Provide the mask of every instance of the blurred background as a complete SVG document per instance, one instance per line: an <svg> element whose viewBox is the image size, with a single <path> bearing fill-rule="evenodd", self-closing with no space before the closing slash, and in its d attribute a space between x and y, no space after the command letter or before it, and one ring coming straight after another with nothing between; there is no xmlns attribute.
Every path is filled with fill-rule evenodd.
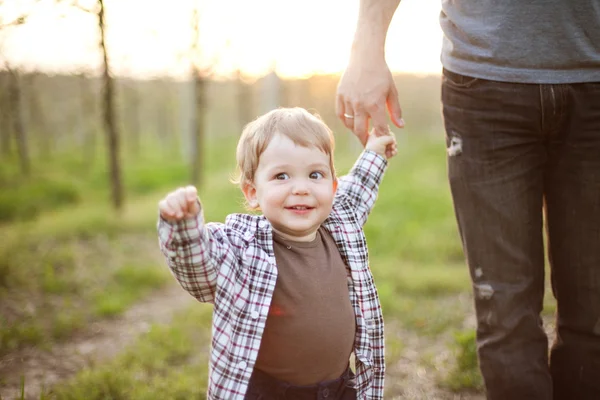
<svg viewBox="0 0 600 400"><path fill-rule="evenodd" d="M340 174L348 170L362 149L354 137L334 116L335 89L348 57L358 10L358 0L299 1L283 0L186 0L168 1L116 0L0 0L0 398L65 399L176 399L205 398L211 305L200 305L175 284L158 249L156 234L157 203L165 194L181 185L197 184L208 221L223 221L228 213L243 211L241 192L228 181L235 168L235 145L245 123L277 106L302 106L321 115L337 135L336 166ZM399 155L392 161L375 208L366 227L371 262L385 314L387 363L386 398L442 399L483 398L475 353L470 285L455 224L445 173L445 140L440 111L440 50L442 34L438 25L439 1L403 0L392 22L385 50L398 87L407 128L394 130L399 142Z"/></svg>
<svg viewBox="0 0 600 400"><path fill-rule="evenodd" d="M45 170L44 163L70 160L80 169L90 170L105 162L110 177L111 199L116 209L120 208L127 191L127 169L123 166L131 160L150 154L173 160L178 157L189 163L190 179L198 185L205 170L202 166L204 139L236 137L247 122L276 106L302 106L317 112L339 133L347 136L334 114L334 95L337 82L347 60L357 16L357 2L341 1L227 1L189 0L170 3L128 0L101 2L93 0L1 0L0 5L0 111L0 153L4 162L3 182L13 179L17 169L21 177ZM406 1L391 26L387 52L390 66L399 76L401 96L411 130L423 132L440 130L438 93L439 53L441 33L437 23L437 5L432 2ZM11 206L3 198L0 210L0 221L18 219L45 207L26 198Z"/></svg>

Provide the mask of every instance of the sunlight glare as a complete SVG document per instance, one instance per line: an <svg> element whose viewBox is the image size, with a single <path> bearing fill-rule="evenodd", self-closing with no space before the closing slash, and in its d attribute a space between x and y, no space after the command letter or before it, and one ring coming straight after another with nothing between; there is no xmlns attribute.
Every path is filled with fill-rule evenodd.
<svg viewBox="0 0 600 400"><path fill-rule="evenodd" d="M334 74L342 72L347 62L358 11L358 0L306 0L302 1L280 0L206 0L200 2L200 29L201 67L219 76L233 75L238 69L251 76L263 75L273 68L283 77L304 77L313 74ZM115 74L145 77L167 74L176 77L185 76L189 71L189 49L192 38L191 19L194 0L180 0L168 3L137 0L106 0L107 26L107 43L110 53L110 61ZM54 72L98 71L101 60L98 48L98 26L94 16L72 8L60 10L50 1L42 1L42 5L25 25L5 30L0 39L0 52L10 63L28 70L39 69ZM390 27L386 49L387 60L392 70L416 73L440 73L439 55L442 34L438 24L439 3L419 0L403 0ZM16 14L5 6L2 15ZM31 0L16 0L24 8Z"/></svg>

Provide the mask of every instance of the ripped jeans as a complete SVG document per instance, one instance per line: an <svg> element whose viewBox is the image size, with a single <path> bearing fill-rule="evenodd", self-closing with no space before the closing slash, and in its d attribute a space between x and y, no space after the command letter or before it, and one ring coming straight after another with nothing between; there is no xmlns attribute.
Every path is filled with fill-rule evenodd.
<svg viewBox="0 0 600 400"><path fill-rule="evenodd" d="M474 78L444 71L442 97L447 146L448 174L459 229L473 284L477 322L477 341L480 366L489 400L545 399L564 400L600 399L600 82L592 83L548 85L505 83ZM548 357L548 341L543 329L540 314L543 307L544 283L544 214L553 293L557 301L557 338Z"/></svg>

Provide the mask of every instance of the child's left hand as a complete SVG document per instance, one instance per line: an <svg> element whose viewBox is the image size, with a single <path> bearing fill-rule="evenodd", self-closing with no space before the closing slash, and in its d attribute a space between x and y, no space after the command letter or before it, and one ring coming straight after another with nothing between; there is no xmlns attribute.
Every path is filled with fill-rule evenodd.
<svg viewBox="0 0 600 400"><path fill-rule="evenodd" d="M397 146L396 139L394 135L391 131L386 135L376 135L374 129L369 133L367 142L365 148L369 150L373 151L389 159L397 154Z"/></svg>

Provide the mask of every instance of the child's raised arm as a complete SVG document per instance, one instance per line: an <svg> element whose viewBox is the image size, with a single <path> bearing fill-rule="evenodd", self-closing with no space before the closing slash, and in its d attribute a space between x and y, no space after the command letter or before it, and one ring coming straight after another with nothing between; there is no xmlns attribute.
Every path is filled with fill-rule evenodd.
<svg viewBox="0 0 600 400"><path fill-rule="evenodd" d="M222 224L210 224L210 228L204 222L201 204L198 199L196 187L191 186L180 188L170 193L159 202L160 219L158 225L159 243L168 265L177 280L183 288L201 302L213 302L220 265L226 260L234 260L233 250Z"/></svg>
<svg viewBox="0 0 600 400"><path fill-rule="evenodd" d="M378 194L378 188L387 165L387 160L397 154L397 146L395 138L392 133L388 135L376 136L373 131L369 135L365 149L348 174L339 178L336 198L349 202L352 207L361 226L365 224L368 216L374 204Z"/></svg>

